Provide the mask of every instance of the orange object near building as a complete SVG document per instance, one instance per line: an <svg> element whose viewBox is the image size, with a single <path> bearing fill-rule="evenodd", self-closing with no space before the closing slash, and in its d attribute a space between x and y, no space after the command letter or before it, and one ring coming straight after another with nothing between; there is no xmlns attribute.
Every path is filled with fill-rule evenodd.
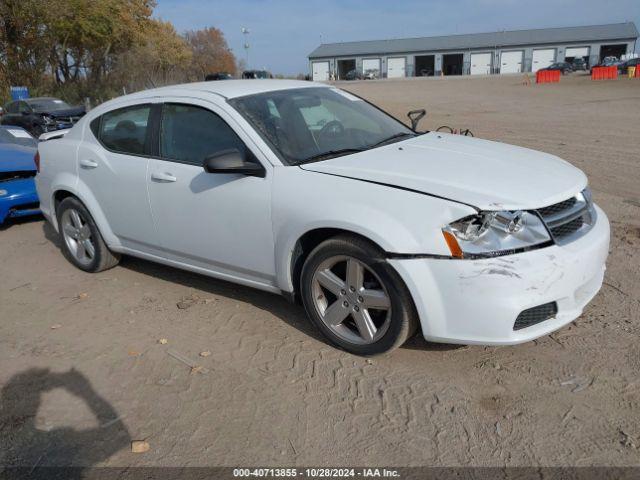
<svg viewBox="0 0 640 480"><path fill-rule="evenodd" d="M536 72L536 83L556 83L560 81L560 77L561 73L559 70L540 70Z"/></svg>
<svg viewBox="0 0 640 480"><path fill-rule="evenodd" d="M618 70L616 66L610 66L606 67L594 67L592 70L592 80L617 79L618 75Z"/></svg>
<svg viewBox="0 0 640 480"><path fill-rule="evenodd" d="M635 78L640 78L640 67L636 66L635 73Z"/></svg>

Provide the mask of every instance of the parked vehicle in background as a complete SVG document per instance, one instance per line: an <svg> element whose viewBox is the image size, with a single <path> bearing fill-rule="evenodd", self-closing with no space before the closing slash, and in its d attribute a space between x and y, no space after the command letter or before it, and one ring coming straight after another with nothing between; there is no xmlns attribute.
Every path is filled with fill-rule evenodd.
<svg viewBox="0 0 640 480"><path fill-rule="evenodd" d="M574 71L586 71L587 69L587 62L581 57L575 57L571 63L572 67Z"/></svg>
<svg viewBox="0 0 640 480"><path fill-rule="evenodd" d="M348 81L355 80L360 80L364 78L362 74L357 69L353 69L349 71L348 71L344 78L344 80L350 80Z"/></svg>
<svg viewBox="0 0 640 480"><path fill-rule="evenodd" d="M637 69L640 64L640 58L633 58L626 61L620 65L619 69L619 73L627 75L629 67L634 67Z"/></svg>
<svg viewBox="0 0 640 480"><path fill-rule="evenodd" d="M573 67L570 63L566 62L555 62L549 66L541 69L539 70L546 71L559 71L564 75L565 75L574 71Z"/></svg>
<svg viewBox="0 0 640 480"><path fill-rule="evenodd" d="M371 80L378 79L379 77L379 70L377 69L368 69L364 71L363 75L364 79Z"/></svg>
<svg viewBox="0 0 640 480"><path fill-rule="evenodd" d="M214 73L206 75L205 80L205 81L209 81L228 80L233 79L233 77L231 74L224 72L216 72L218 73Z"/></svg>
<svg viewBox="0 0 640 480"><path fill-rule="evenodd" d="M22 127L36 137L43 133L58 130L71 128L86 112L84 106L72 107L62 100L52 97L38 97L8 102L4 107L5 111L0 120L0 124L5 125L12 125Z"/></svg>
<svg viewBox="0 0 640 480"><path fill-rule="evenodd" d="M621 60L614 56L609 56L604 58L601 62L596 65L592 66L590 70L592 72L593 68L598 67L607 67L616 66L618 69L618 73L621 73L622 66L625 62Z"/></svg>
<svg viewBox="0 0 640 480"><path fill-rule="evenodd" d="M553 155L485 140L437 132L419 133L360 98L329 85L298 81L260 80L196 83L144 91L107 102L94 109L62 138L39 142L41 164L36 180L44 214L61 236L64 255L82 271L97 272L116 265L120 254L128 254L301 300L311 321L331 342L355 354L373 355L401 346L420 326L426 340L467 344L517 344L545 335L575 320L602 285L609 246L609 224L605 213L593 203L584 172Z"/></svg>
<svg viewBox="0 0 640 480"><path fill-rule="evenodd" d="M268 79L273 78L272 74L270 72L263 70L247 70L249 71L244 71L242 74L242 78L245 79Z"/></svg>
<svg viewBox="0 0 640 480"><path fill-rule="evenodd" d="M34 157L37 151L37 140L21 127L11 126L0 126L0 224L2 224L9 218L21 217L40 213L38 197L36 191L34 179L36 172Z"/></svg>

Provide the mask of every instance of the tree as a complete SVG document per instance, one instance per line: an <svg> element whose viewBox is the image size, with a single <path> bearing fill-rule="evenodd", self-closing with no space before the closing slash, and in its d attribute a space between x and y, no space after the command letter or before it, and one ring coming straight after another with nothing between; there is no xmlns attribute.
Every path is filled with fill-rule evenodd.
<svg viewBox="0 0 640 480"><path fill-rule="evenodd" d="M229 48L223 34L219 29L213 27L209 27L201 30L191 31L186 32L184 36L192 50L191 70L193 79L203 80L208 73L225 72L232 74L236 74L236 59L232 52Z"/></svg>
<svg viewBox="0 0 640 480"><path fill-rule="evenodd" d="M158 20L150 20L141 43L118 57L114 75L121 79L123 85L130 91L187 81L188 71L192 57L192 52L185 39L178 35L171 23Z"/></svg>
<svg viewBox="0 0 640 480"><path fill-rule="evenodd" d="M47 65L50 45L50 33L48 29L43 27L43 21L46 22L50 14L47 10L45 2L38 0L0 0L0 68L2 68L2 76L9 85L33 85L39 83L41 76Z"/></svg>

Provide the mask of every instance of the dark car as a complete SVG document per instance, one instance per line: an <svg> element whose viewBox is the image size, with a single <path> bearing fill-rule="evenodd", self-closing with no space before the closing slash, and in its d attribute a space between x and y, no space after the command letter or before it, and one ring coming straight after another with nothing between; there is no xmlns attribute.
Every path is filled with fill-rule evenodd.
<svg viewBox="0 0 640 480"><path fill-rule="evenodd" d="M623 74L627 74L628 72L629 67L634 67L637 69L640 64L640 58L633 58L626 61L620 65L618 67L619 73Z"/></svg>
<svg viewBox="0 0 640 480"><path fill-rule="evenodd" d="M216 72L218 73L214 73L206 75L205 80L206 81L211 81L226 80L233 79L233 77L231 74L224 72Z"/></svg>
<svg viewBox="0 0 640 480"><path fill-rule="evenodd" d="M38 97L29 99L17 100L7 103L4 108L5 111L1 118L0 123L3 125L12 125L22 127L36 137L43 133L58 130L71 128L86 112L84 107L72 107L63 101L59 99L51 97Z"/></svg>
<svg viewBox="0 0 640 480"><path fill-rule="evenodd" d="M562 75L564 75L573 72L574 70L571 64L567 62L556 62L545 68L539 69L545 71L554 70L561 71Z"/></svg>
<svg viewBox="0 0 640 480"><path fill-rule="evenodd" d="M575 57L572 62L571 64L574 70L577 71L586 71L588 68L587 63L583 57Z"/></svg>
<svg viewBox="0 0 640 480"><path fill-rule="evenodd" d="M266 79L273 78L273 76L268 71L262 70L247 70L249 71L244 71L242 74L242 78L245 79Z"/></svg>
<svg viewBox="0 0 640 480"><path fill-rule="evenodd" d="M37 149L37 141L25 130L19 127L11 126L0 126L0 224L4 224L5 219L37 214L40 213L39 202L35 186L34 178L36 174L36 166L34 159Z"/></svg>
<svg viewBox="0 0 640 480"><path fill-rule="evenodd" d="M356 69L355 69L348 71L344 78L346 80L360 80L364 78L362 74Z"/></svg>

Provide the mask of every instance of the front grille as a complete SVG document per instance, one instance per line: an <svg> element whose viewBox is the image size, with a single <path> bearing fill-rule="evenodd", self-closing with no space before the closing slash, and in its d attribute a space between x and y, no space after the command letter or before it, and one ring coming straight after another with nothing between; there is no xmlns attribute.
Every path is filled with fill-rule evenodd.
<svg viewBox="0 0 640 480"><path fill-rule="evenodd" d="M556 204L538 209L537 211L545 223L555 241L561 241L569 237L580 230L584 225L591 225L593 220L591 206L582 194Z"/></svg>
<svg viewBox="0 0 640 480"><path fill-rule="evenodd" d="M543 217L552 215L556 214L573 207L577 201L575 197L569 199L559 203L546 207L539 209L538 211Z"/></svg>
<svg viewBox="0 0 640 480"><path fill-rule="evenodd" d="M552 234L554 238L561 239L570 235L574 233L580 229L584 224L584 220L582 216L581 216L566 223L550 229Z"/></svg>
<svg viewBox="0 0 640 480"><path fill-rule="evenodd" d="M524 310L518 315L513 327L514 330L520 330L540 323L556 316L558 310L556 302L548 303Z"/></svg>
<svg viewBox="0 0 640 480"><path fill-rule="evenodd" d="M36 170L27 170L25 171L18 171L4 172L0 172L0 182L14 180L24 178L36 177Z"/></svg>
<svg viewBox="0 0 640 480"><path fill-rule="evenodd" d="M39 202L32 202L13 207L12 210L20 211L23 210L31 210L38 209L39 207Z"/></svg>

